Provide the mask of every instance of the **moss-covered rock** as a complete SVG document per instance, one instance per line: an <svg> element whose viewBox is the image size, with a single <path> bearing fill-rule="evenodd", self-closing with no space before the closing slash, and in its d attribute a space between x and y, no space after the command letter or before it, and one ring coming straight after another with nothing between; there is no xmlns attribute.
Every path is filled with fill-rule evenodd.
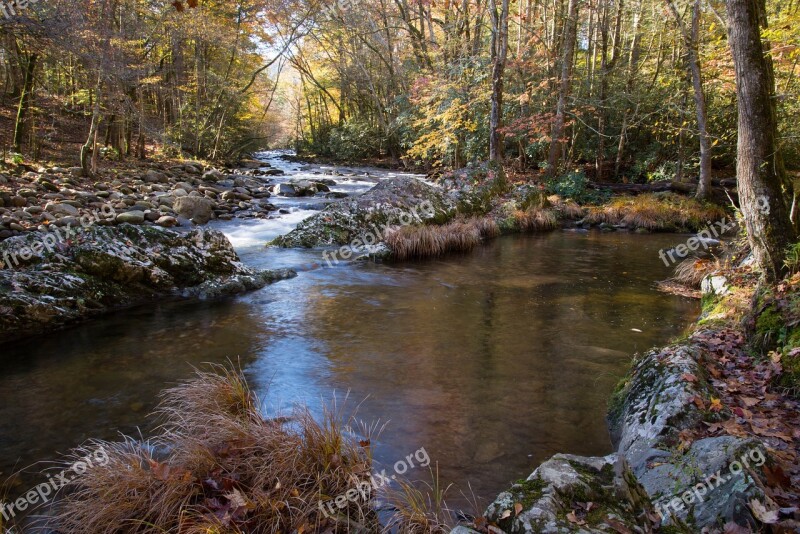
<svg viewBox="0 0 800 534"><path fill-rule="evenodd" d="M661 531L700 532L703 528L732 521L742 524L754 524L747 502L754 498L764 501L763 491L750 474L757 471L742 469L736 472L730 467L749 461L755 467L767 460L763 446L757 441L725 436L702 439L684 447L679 439L682 431L694 428L703 421L717 416L701 409L716 393L705 377L702 362L710 356L692 338L709 334L701 330L680 343L648 352L636 360L630 373L617 387L610 405L609 422L617 452L605 458L591 458L557 455L541 465L531 476L500 495L486 510L486 519L507 533L619 532L618 526L633 532L652 532L653 523L660 524ZM587 502L594 503L589 511L580 506ZM707 489L699 495L701 482ZM702 403L693 402L698 397L706 400ZM707 480L719 473L722 477Z"/></svg>
<svg viewBox="0 0 800 534"><path fill-rule="evenodd" d="M559 454L544 463L526 480L520 481L499 496L487 509L485 516L490 523L510 534L524 533L609 532L619 532L616 527L625 525L635 530L636 525L644 530L649 521L646 511L647 500L635 497L642 494L633 476L624 476L628 469L621 457L615 454L606 457L590 458ZM577 508L580 512L580 516L574 513Z"/></svg>
<svg viewBox="0 0 800 534"><path fill-rule="evenodd" d="M307 248L334 245L338 246L347 245L368 234L381 241L386 228L393 226L428 223L435 224L442 224L452 219L456 213L455 203L440 189L415 178L399 177L379 182L376 186L360 197L342 200L330 205L318 214L299 224L297 228L288 234L277 238L269 244L286 248L297 247Z"/></svg>
<svg viewBox="0 0 800 534"><path fill-rule="evenodd" d="M153 227L122 225L115 227L92 227L55 238L53 233L32 233L0 242L0 257L15 258L26 257L24 261L10 261L0 272L0 343L35 334L51 331L104 312L169 297L214 298L260 288L270 283L293 275L292 271L260 272L242 265L231 244L223 234L217 231L197 229L185 234Z"/></svg>

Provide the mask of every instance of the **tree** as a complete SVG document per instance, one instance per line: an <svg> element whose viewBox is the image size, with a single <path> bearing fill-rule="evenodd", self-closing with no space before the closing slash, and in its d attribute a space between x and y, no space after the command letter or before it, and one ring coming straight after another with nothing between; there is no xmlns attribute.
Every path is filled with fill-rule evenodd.
<svg viewBox="0 0 800 534"><path fill-rule="evenodd" d="M490 11L492 19L492 48L491 52L493 61L492 76L489 155L490 161L501 161L503 156L503 137L500 131L503 121L503 104L504 74L507 56L508 44L508 34L509 0L503 0L498 14L497 0L490 0Z"/></svg>
<svg viewBox="0 0 800 534"><path fill-rule="evenodd" d="M750 243L756 260L768 280L776 280L783 273L785 250L796 236L795 229L790 220L787 202L787 182L777 141L777 128L774 101L774 81L771 60L761 38L761 27L766 27L764 4L753 0L727 0L729 24L728 32L736 79L738 111L737 175L740 201Z"/></svg>
<svg viewBox="0 0 800 534"><path fill-rule="evenodd" d="M686 48L688 66L691 77L699 137L700 151L700 172L696 198L705 199L709 196L711 187L711 144L708 133L708 125L707 111L699 58L699 35L701 0L694 0L691 13L691 29L687 28L674 0L668 0L668 4L679 28Z"/></svg>
<svg viewBox="0 0 800 534"><path fill-rule="evenodd" d="M548 174L552 176L556 172L562 149L562 137L564 130L567 100L570 90L575 47L577 36L578 6L579 0L569 0L567 17L564 28L563 48L560 81L556 113L552 129L548 163Z"/></svg>

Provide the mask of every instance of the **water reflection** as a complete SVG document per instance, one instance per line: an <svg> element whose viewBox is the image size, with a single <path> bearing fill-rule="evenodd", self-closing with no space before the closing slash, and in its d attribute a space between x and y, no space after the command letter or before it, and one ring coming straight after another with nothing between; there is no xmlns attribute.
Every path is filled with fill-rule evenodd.
<svg viewBox="0 0 800 534"><path fill-rule="evenodd" d="M318 412L322 401L349 391L362 419L390 421L374 452L388 465L423 447L440 466L441 478L465 487L469 482L477 495L491 497L553 453L606 454L611 450L604 418L607 396L628 366L633 353L663 342L681 331L697 311L696 303L656 292L651 285L668 274L656 251L677 241L675 236L602 235L559 232L549 235L502 238L469 255L397 265L353 264L304 272L297 278L235 300L216 303L169 303L122 313L85 326L1 349L4 372L0 380L0 469L6 475L17 465L47 460L90 437L112 439L119 433L149 432L154 424L144 416L156 405L159 390L191 375L192 366L238 358L271 411L302 401ZM254 246L242 252L246 262L263 266L309 263L318 257L318 252L268 251ZM19 490L27 489L36 477L21 480Z"/></svg>

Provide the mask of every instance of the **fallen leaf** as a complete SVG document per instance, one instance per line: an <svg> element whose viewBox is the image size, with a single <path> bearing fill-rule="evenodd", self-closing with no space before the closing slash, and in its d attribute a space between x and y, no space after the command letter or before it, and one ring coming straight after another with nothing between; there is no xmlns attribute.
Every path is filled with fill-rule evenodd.
<svg viewBox="0 0 800 534"><path fill-rule="evenodd" d="M567 513L567 519L572 523L579 525L584 525L587 523L583 520L579 519L576 515L574 511Z"/></svg>
<svg viewBox="0 0 800 534"><path fill-rule="evenodd" d="M500 520L503 520L511 516L512 515L512 511L511 510L507 510L505 511L504 511L500 518Z"/></svg>
<svg viewBox="0 0 800 534"><path fill-rule="evenodd" d="M761 402L759 399L751 397L742 396L741 398L744 403L746 407L750 408L760 403Z"/></svg>
<svg viewBox="0 0 800 534"><path fill-rule="evenodd" d="M515 515L517 516L520 515L524 508L522 504L520 503L516 503L514 506Z"/></svg>
<svg viewBox="0 0 800 534"><path fill-rule="evenodd" d="M791 481L780 466L771 467L765 464L762 468L766 476L768 485L774 487L788 487L791 485Z"/></svg>
<svg viewBox="0 0 800 534"><path fill-rule="evenodd" d="M604 521L619 534L633 534L631 530L622 523L614 518L608 517Z"/></svg>
<svg viewBox="0 0 800 534"><path fill-rule="evenodd" d="M685 373L681 375L681 378L685 381L692 383L698 382L697 381L697 377L694 375L690 373Z"/></svg>
<svg viewBox="0 0 800 534"><path fill-rule="evenodd" d="M712 397L711 402L709 409L712 412L718 412L722 410L723 406L720 399Z"/></svg>
<svg viewBox="0 0 800 534"><path fill-rule="evenodd" d="M750 507L755 518L765 524L773 524L778 522L779 518L777 511L768 511L762 503L756 499L752 499L750 502Z"/></svg>

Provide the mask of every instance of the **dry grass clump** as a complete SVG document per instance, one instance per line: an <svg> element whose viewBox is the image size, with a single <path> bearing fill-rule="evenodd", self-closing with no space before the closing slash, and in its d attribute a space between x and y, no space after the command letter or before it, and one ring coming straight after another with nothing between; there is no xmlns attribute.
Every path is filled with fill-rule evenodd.
<svg viewBox="0 0 800 534"><path fill-rule="evenodd" d="M671 193L669 194L645 194L634 197L630 196L618 197L606 205L590 208L584 222L592 224L606 223L616 225L622 224L631 228L642 228L654 231L663 231L683 229L697 231L707 226L712 221L718 221L727 215L722 207Z"/></svg>
<svg viewBox="0 0 800 534"><path fill-rule="evenodd" d="M432 482L420 487L411 484L406 481L400 481L397 489L392 489L387 492L387 500L394 507L395 511L388 523L383 529L384 533L399 532L406 534L445 534L449 532L456 526L453 510L449 509L446 503L445 498L452 486L442 487L439 477L437 465L436 471L431 470Z"/></svg>
<svg viewBox="0 0 800 534"><path fill-rule="evenodd" d="M356 442L338 412L328 412L320 424L305 410L299 410L289 419L270 420L259 414L259 401L249 389L241 373L215 366L211 372L198 372L195 378L164 393L160 413L165 419L160 437L149 444L129 439L121 443L93 442L75 452L74 459L101 448L107 452L108 462L85 471L59 500L53 527L62 534L160 533L257 533L337 531L359 525L378 524L369 502L354 502L330 517L325 517L318 503L339 496L369 479L371 462L367 442Z"/></svg>
<svg viewBox="0 0 800 534"><path fill-rule="evenodd" d="M475 226L480 234L485 239L492 239L501 235L501 228L493 217L489 216L483 216L485 217L480 217L469 220L469 223Z"/></svg>
<svg viewBox="0 0 800 534"><path fill-rule="evenodd" d="M552 209L533 207L525 211L518 210L514 212L513 216L517 226L521 231L526 232L543 231L552 230L558 227L558 219L555 212Z"/></svg>
<svg viewBox="0 0 800 534"><path fill-rule="evenodd" d="M700 289L703 279L708 275L720 269L720 265L718 261L713 261L706 259L689 258L683 261L675 268L674 275L671 280L681 285L695 289Z"/></svg>
<svg viewBox="0 0 800 534"><path fill-rule="evenodd" d="M572 220L582 219L586 213L586 209L579 205L573 200L569 199L565 200L557 195L553 195L547 198L551 205L559 215L561 219Z"/></svg>
<svg viewBox="0 0 800 534"><path fill-rule="evenodd" d="M472 250L480 243L485 232L490 233L496 231L489 222L477 222L481 219L473 219L468 221L458 220L439 226L428 225L418 226L406 226L387 232L385 239L387 245L392 250L394 259L403 260L414 258L437 257L449 252L466 252Z"/></svg>

